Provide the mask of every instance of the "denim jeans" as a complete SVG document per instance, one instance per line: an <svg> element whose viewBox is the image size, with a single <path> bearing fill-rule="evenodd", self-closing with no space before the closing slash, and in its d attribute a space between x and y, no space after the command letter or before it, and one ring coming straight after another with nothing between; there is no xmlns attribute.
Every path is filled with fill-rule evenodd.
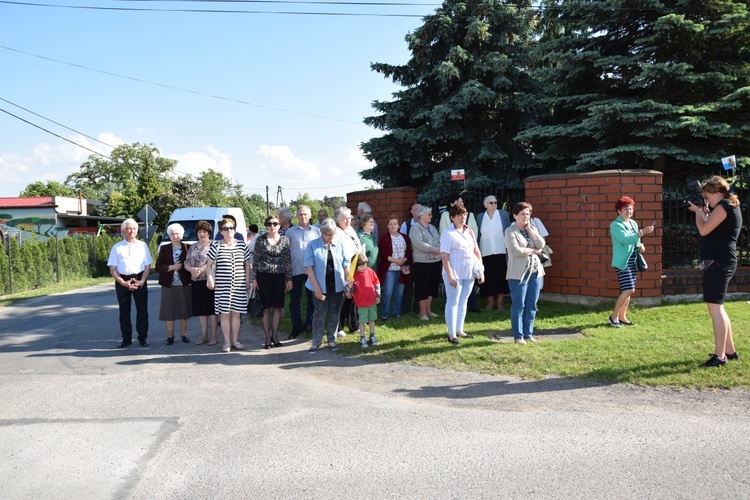
<svg viewBox="0 0 750 500"><path fill-rule="evenodd" d="M522 284L520 280L510 279L508 281L512 303L510 315L513 334L515 339L527 339L533 336L534 322L537 311L537 303L540 293L542 282L542 277L538 277L538 273L533 273L528 281L524 279Z"/></svg>
<svg viewBox="0 0 750 500"><path fill-rule="evenodd" d="M329 344L335 342L341 307L343 302L344 292L325 293L325 300L314 299L314 304L315 308L312 325L313 327L313 336L312 345L315 347L320 347L322 340L325 327ZM326 322L326 315L328 316Z"/></svg>
<svg viewBox="0 0 750 500"><path fill-rule="evenodd" d="M445 313L448 336L452 338L456 336L457 332L463 332L464 325L467 309L467 300L473 288L474 283L474 279L457 280L457 285L455 288L450 285L447 275L443 273L443 278L446 295Z"/></svg>
<svg viewBox="0 0 750 500"><path fill-rule="evenodd" d="M307 279L306 274L292 276L292 289L290 295L290 300L289 307L291 315L292 328L298 330L307 325L311 325L315 306L313 301L314 297L314 293L305 286ZM303 324L301 317L301 298L303 289L305 290L307 298L306 318Z"/></svg>
<svg viewBox="0 0 750 500"><path fill-rule="evenodd" d="M387 271L384 283L381 283L381 318L386 319L390 316L396 316L400 315L401 307L403 298L404 284L398 282L401 271Z"/></svg>

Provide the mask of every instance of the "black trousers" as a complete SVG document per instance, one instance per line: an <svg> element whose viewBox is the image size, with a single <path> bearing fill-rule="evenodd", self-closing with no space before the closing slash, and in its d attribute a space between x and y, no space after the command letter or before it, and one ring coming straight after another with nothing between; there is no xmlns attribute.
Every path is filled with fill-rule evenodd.
<svg viewBox="0 0 750 500"><path fill-rule="evenodd" d="M126 287L115 282L115 287L119 309L119 321L123 342L132 342L133 330L131 322L131 296L135 303L136 311L136 329L139 341L144 341L147 339L149 326L148 313L148 299L147 284L145 283L137 290L131 291Z"/></svg>

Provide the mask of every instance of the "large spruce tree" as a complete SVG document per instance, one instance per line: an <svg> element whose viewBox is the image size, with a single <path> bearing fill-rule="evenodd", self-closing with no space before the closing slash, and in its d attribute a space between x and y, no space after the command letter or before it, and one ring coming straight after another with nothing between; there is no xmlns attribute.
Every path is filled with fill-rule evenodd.
<svg viewBox="0 0 750 500"><path fill-rule="evenodd" d="M363 178L377 181L385 187L414 185L423 193L448 177L451 169L465 169L470 184L491 182L515 185L536 166L528 146L513 139L533 117L533 101L528 97L534 87L529 72L529 51L535 14L526 0L510 1L478 0L457 1L446 0L434 15L425 18L425 24L406 37L411 58L406 65L372 64L372 69L404 87L388 102L374 102L373 107L382 114L364 119L366 123L387 133L361 144L364 155L376 165L360 173Z"/></svg>
<svg viewBox="0 0 750 500"><path fill-rule="evenodd" d="M544 89L550 93L546 108L549 112L549 122L520 133L519 139L534 141L538 158L548 170L586 171L614 168L652 168L662 171L673 182L685 177L700 176L720 170L722 156L736 154L740 165L747 164L750 147L750 19L747 0L553 0L544 5L546 37L538 46L539 68L536 74Z"/></svg>

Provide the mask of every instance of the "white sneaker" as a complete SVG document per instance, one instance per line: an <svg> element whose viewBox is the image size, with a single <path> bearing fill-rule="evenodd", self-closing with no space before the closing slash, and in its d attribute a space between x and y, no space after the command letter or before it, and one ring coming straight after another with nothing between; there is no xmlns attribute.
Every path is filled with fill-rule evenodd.
<svg viewBox="0 0 750 500"><path fill-rule="evenodd" d="M345 331L343 330L341 330L337 332L337 337L345 337L346 335Z"/></svg>

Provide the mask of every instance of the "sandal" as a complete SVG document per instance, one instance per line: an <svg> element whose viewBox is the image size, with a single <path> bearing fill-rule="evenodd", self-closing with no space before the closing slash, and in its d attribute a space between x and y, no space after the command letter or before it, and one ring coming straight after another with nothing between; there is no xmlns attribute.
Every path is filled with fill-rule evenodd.
<svg viewBox="0 0 750 500"><path fill-rule="evenodd" d="M228 353L232 350L231 349L230 345L226 345L226 343L222 348L222 352L224 353Z"/></svg>
<svg viewBox="0 0 750 500"><path fill-rule="evenodd" d="M214 339L216 340L212 340L207 343L208 346L213 346L217 344L218 342L218 340Z"/></svg>
<svg viewBox="0 0 750 500"><path fill-rule="evenodd" d="M195 345L201 345L207 343L207 338L203 337L202 337L197 341L196 340Z"/></svg>
<svg viewBox="0 0 750 500"><path fill-rule="evenodd" d="M239 342L236 343L231 346L231 347L237 350L244 350L245 348L245 346Z"/></svg>

